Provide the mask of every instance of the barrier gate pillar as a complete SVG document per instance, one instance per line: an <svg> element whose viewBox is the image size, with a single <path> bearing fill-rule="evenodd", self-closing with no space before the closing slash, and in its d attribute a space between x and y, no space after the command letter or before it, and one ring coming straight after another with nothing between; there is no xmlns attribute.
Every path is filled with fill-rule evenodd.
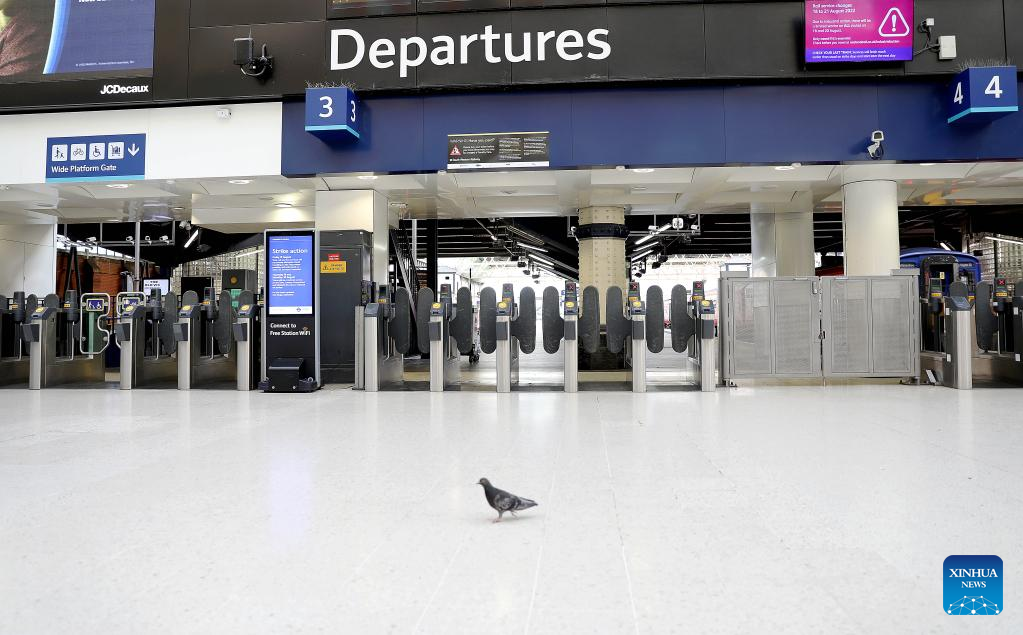
<svg viewBox="0 0 1023 635"><path fill-rule="evenodd" d="M646 336L646 306L637 296L631 299L629 305L629 313L631 324L631 345L632 383L632 389L634 393L643 393L647 392L646 369L647 365L646 360L647 351Z"/></svg>
<svg viewBox="0 0 1023 635"><path fill-rule="evenodd" d="M715 307L713 301L704 299L697 304L697 325L698 357L700 369L700 387L702 392L714 392L716 388L715 370L716 366L715 327L714 323Z"/></svg>
<svg viewBox="0 0 1023 635"><path fill-rule="evenodd" d="M497 393L507 393L511 391L512 357L512 348L511 323L514 316L514 303L505 297L497 305L496 339L497 343Z"/></svg>
<svg viewBox="0 0 1023 635"><path fill-rule="evenodd" d="M565 345L564 360L564 392L569 393L578 393L578 360L579 356L578 325L579 310L577 284L570 282L566 284L564 307L564 341Z"/></svg>

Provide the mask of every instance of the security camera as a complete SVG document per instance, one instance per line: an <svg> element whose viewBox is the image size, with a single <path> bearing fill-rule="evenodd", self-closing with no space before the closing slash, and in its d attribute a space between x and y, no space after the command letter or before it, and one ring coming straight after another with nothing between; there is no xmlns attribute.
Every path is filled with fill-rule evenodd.
<svg viewBox="0 0 1023 635"><path fill-rule="evenodd" d="M261 48L261 55L256 57L254 51L255 43L252 36L234 39L234 64L238 66L243 74L250 77L266 77L273 71L273 56L269 55L267 45L263 44Z"/></svg>
<svg viewBox="0 0 1023 635"><path fill-rule="evenodd" d="M884 150L883 143L885 140L885 135L883 131L877 130L871 134L872 144L867 149L868 154L872 159L879 160L884 157Z"/></svg>

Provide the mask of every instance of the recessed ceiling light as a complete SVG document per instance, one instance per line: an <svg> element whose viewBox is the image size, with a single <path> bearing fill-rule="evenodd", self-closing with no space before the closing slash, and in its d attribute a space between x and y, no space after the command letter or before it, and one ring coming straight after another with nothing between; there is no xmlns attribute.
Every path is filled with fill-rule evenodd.
<svg viewBox="0 0 1023 635"><path fill-rule="evenodd" d="M183 211L184 209L184 208L180 206L177 206L170 208L174 211Z"/></svg>
<svg viewBox="0 0 1023 635"><path fill-rule="evenodd" d="M646 191L648 188L644 186L636 186L632 187L632 190L637 192L642 191Z"/></svg>
<svg viewBox="0 0 1023 635"><path fill-rule="evenodd" d="M275 207L282 208L289 208L293 207L293 203L284 202L280 202L275 204Z"/></svg>
<svg viewBox="0 0 1023 635"><path fill-rule="evenodd" d="M233 179L228 181L229 184L236 185L247 185L252 183L252 180L248 179Z"/></svg>
<svg viewBox="0 0 1023 635"><path fill-rule="evenodd" d="M634 173L641 174L653 173L656 170L653 168L637 168L632 170Z"/></svg>
<svg viewBox="0 0 1023 635"><path fill-rule="evenodd" d="M376 180L379 178L377 175L361 175L357 177L358 179L363 180L369 181Z"/></svg>
<svg viewBox="0 0 1023 635"><path fill-rule="evenodd" d="M35 203L35 207L43 209L52 209L56 207L57 206L51 203Z"/></svg>
<svg viewBox="0 0 1023 635"><path fill-rule="evenodd" d="M131 184L117 183L110 184L106 184L106 188L117 189L127 189L131 187Z"/></svg>
<svg viewBox="0 0 1023 635"><path fill-rule="evenodd" d="M779 171L792 171L796 169L796 167L792 165L786 165L782 166L775 166L774 170Z"/></svg>
<svg viewBox="0 0 1023 635"><path fill-rule="evenodd" d="M929 167L934 166L937 164L935 163L920 163L919 165L922 167Z"/></svg>

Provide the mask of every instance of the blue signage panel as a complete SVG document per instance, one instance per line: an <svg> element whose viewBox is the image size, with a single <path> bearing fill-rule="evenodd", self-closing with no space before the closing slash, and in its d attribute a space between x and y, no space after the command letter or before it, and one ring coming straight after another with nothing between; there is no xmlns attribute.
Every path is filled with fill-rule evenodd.
<svg viewBox="0 0 1023 635"><path fill-rule="evenodd" d="M46 182L138 180L145 177L146 134L112 135L47 138Z"/></svg>
<svg viewBox="0 0 1023 635"><path fill-rule="evenodd" d="M306 90L305 113L305 130L310 133L319 137L332 140L347 139L359 139L362 120L362 103L353 91L345 87L336 88L310 88Z"/></svg>
<svg viewBox="0 0 1023 635"><path fill-rule="evenodd" d="M268 315L313 315L314 282L314 243L312 234L269 234L267 247Z"/></svg>
<svg viewBox="0 0 1023 635"><path fill-rule="evenodd" d="M960 121L987 121L1019 110L1019 103L1016 67L1012 66L970 68L964 70L951 83L949 93L950 105L948 123Z"/></svg>

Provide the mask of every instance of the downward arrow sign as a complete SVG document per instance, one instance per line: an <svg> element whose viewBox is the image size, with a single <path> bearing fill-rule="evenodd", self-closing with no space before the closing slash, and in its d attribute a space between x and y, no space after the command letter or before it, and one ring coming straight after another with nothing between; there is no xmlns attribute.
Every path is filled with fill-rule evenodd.
<svg viewBox="0 0 1023 635"><path fill-rule="evenodd" d="M132 157L136 156L140 150L140 149L136 144L132 144L127 150Z"/></svg>

